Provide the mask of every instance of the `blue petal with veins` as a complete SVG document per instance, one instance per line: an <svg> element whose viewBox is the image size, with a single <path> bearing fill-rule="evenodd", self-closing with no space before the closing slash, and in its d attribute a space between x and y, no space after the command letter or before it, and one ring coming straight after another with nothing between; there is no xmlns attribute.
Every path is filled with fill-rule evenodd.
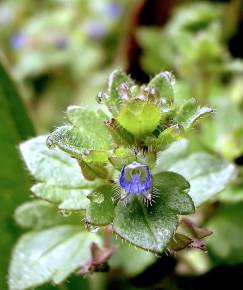
<svg viewBox="0 0 243 290"><path fill-rule="evenodd" d="M152 186L152 181L151 174L150 170L148 166L137 162L133 162L132 164L126 165L123 166L119 177L119 183L122 188L129 194L140 195L140 194L144 194L150 191Z"/></svg>

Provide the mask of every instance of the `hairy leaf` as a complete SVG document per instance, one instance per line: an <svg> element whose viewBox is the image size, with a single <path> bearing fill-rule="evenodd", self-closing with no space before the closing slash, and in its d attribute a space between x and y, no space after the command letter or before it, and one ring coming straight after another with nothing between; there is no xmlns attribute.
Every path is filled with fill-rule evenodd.
<svg viewBox="0 0 243 290"><path fill-rule="evenodd" d="M181 108L178 114L176 119L180 125L181 124L184 128L186 130L188 130L192 128L199 119L213 112L213 109L208 107L200 107L195 99L190 99L192 100L188 100Z"/></svg>
<svg viewBox="0 0 243 290"><path fill-rule="evenodd" d="M112 223L114 218L114 204L112 198L112 187L107 185L103 186L102 186L95 189L94 195L98 195L100 199L94 198L95 196L90 195L91 202L87 208L86 213L86 219L90 224L95 225L106 225ZM100 197L102 196L103 198Z"/></svg>
<svg viewBox="0 0 243 290"><path fill-rule="evenodd" d="M140 199L134 196L133 200L125 206L123 202L119 202L115 210L114 229L115 233L134 245L149 251L159 253L163 252L173 235L177 227L178 219L175 213L164 205L163 201L159 200L151 206L147 207Z"/></svg>
<svg viewBox="0 0 243 290"><path fill-rule="evenodd" d="M196 206L199 206L219 192L223 190L232 178L235 170L233 165L224 161L219 158L209 154L205 153L194 153L187 158L180 160L171 166L168 170L179 173L183 176L189 181L191 188L189 194L192 198Z"/></svg>
<svg viewBox="0 0 243 290"><path fill-rule="evenodd" d="M80 221L80 214L78 217L71 215L67 217L62 215L57 211L57 207L45 201L39 200L35 200L33 201L27 202L23 204L17 208L14 215L16 221L22 228L27 229L38 229L46 228L57 225L62 224L72 223Z"/></svg>
<svg viewBox="0 0 243 290"><path fill-rule="evenodd" d="M142 101L137 100L133 102L125 104L121 110L118 117L118 121L124 128L135 136L140 137L149 133L155 130L159 123L161 117L159 108L155 104L151 103L147 103Z"/></svg>
<svg viewBox="0 0 243 290"><path fill-rule="evenodd" d="M14 249L9 271L9 286L10 290L23 290L31 287L35 287L44 283L49 282L59 284L73 272L79 269L87 263L91 258L91 254L90 247L92 243L102 244L101 243L100 239L95 233L83 232L79 226L64 225L40 231L33 231L22 236Z"/></svg>
<svg viewBox="0 0 243 290"><path fill-rule="evenodd" d="M89 204L89 200L87 196L90 192L90 190L86 189L81 189L68 187L64 187L56 185L45 183L38 183L31 188L31 191L38 197L47 201L58 204L58 208L60 209L71 210L75 210L86 209Z"/></svg>
<svg viewBox="0 0 243 290"><path fill-rule="evenodd" d="M107 161L108 155L107 150L111 149L112 146L111 137L107 129L104 124L105 119L106 121L106 116L102 111L94 112L82 107L72 106L67 109L67 115L69 120L73 125L68 125L60 127L50 134L48 138L48 142L49 146L58 146L58 147L72 156L82 160L83 155L88 161L98 162L102 161L103 162Z"/></svg>

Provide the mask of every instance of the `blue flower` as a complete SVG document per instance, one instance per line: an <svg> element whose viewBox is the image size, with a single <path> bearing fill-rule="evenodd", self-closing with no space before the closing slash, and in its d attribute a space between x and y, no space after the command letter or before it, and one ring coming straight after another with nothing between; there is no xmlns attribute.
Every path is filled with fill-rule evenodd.
<svg viewBox="0 0 243 290"><path fill-rule="evenodd" d="M126 195L143 195L146 199L151 199L152 178L149 166L137 162L133 162L132 164L126 165L123 166L119 177L119 183L121 188L125 191Z"/></svg>

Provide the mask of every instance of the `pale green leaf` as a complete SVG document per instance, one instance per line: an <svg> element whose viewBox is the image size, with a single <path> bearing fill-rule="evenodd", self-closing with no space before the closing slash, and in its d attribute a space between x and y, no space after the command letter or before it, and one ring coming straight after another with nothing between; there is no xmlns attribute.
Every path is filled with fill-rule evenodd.
<svg viewBox="0 0 243 290"><path fill-rule="evenodd" d="M188 140L184 139L180 139L182 140L173 143L165 150L159 153L157 159L155 168L153 169L153 173L155 174L163 171L167 171L173 164L182 158L187 156L189 152L189 148Z"/></svg>
<svg viewBox="0 0 243 290"><path fill-rule="evenodd" d="M190 99L182 106L176 118L177 122L184 127L185 130L188 130L192 128L199 119L203 117L212 113L213 113L213 109L209 107L200 107L195 99Z"/></svg>
<svg viewBox="0 0 243 290"><path fill-rule="evenodd" d="M175 82L174 77L170 72L166 71L165 71L158 74L149 82L148 87L153 88L154 88L159 97L159 98L163 99L165 103L172 104L174 99L174 95L173 84Z"/></svg>
<svg viewBox="0 0 243 290"><path fill-rule="evenodd" d="M187 158L180 160L172 165L167 169L170 171L177 172L183 176L189 181L191 188L189 194L192 198L194 202L195 206L199 206L211 198L216 194L223 190L226 186L231 180L234 174L235 170L233 165L219 158L209 154L205 153L194 153Z"/></svg>
<svg viewBox="0 0 243 290"><path fill-rule="evenodd" d="M25 142L20 145L20 149L25 162L31 174L39 181L43 182L47 182L50 184L56 184L60 186L79 187L83 187L85 188L91 186L91 183L85 180L82 175L80 168L76 160L71 158L60 150L55 148L50 150L46 145L46 136L40 136Z"/></svg>
<svg viewBox="0 0 243 290"><path fill-rule="evenodd" d="M121 104L120 87L123 84L127 85L128 88L130 88L136 84L134 82L126 73L119 69L117 69L112 72L109 76L108 81L108 90L107 88L108 93L108 97L105 101L105 103L115 117L118 113L120 109Z"/></svg>
<svg viewBox="0 0 243 290"><path fill-rule="evenodd" d="M47 228L55 225L62 224L72 223L76 221L80 221L80 214L78 218L73 215L66 217L62 215L57 210L56 206L49 203L45 201L39 200L35 200L33 201L27 202L18 207L15 212L14 216L16 221L22 228L27 229L33 229L31 228L38 229Z"/></svg>
<svg viewBox="0 0 243 290"><path fill-rule="evenodd" d="M67 226L59 226L38 232L34 231L24 235L18 242L13 252L12 258L9 271L9 286L10 290L22 290L40 285L47 282L58 284L64 280L73 272L79 269L91 260L91 254L90 247L92 243L101 244L101 240L95 233L83 232L79 226Z"/></svg>
<svg viewBox="0 0 243 290"><path fill-rule="evenodd" d="M125 104L121 110L118 117L118 121L124 128L135 136L140 137L153 132L159 124L161 116L159 107L152 103L149 103L138 100L134 101L135 102Z"/></svg>
<svg viewBox="0 0 243 290"><path fill-rule="evenodd" d="M61 149L69 154L74 157L81 159L84 157L89 157L89 161L106 162L108 157L108 153L106 151L112 148L111 137L107 129L104 124L107 117L103 112L99 111L97 112L89 110L83 107L72 106L67 109L67 116L69 120L74 126L68 125L60 127L50 134L48 138L48 142L49 146L57 146ZM93 154L89 155L90 153L90 149ZM97 151L95 155L93 151Z"/></svg>
<svg viewBox="0 0 243 290"><path fill-rule="evenodd" d="M87 197L90 192L90 189L77 188L67 187L45 183L38 183L31 188L31 190L36 196L40 198L56 204L58 204L58 208L60 209L71 210L75 210L86 209L90 202L88 198Z"/></svg>

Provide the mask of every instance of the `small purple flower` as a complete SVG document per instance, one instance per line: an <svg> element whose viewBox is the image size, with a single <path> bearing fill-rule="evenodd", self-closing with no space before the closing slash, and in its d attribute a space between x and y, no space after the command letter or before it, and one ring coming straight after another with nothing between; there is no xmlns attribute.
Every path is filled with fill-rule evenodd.
<svg viewBox="0 0 243 290"><path fill-rule="evenodd" d="M103 38L104 38L105 35L107 31L106 32L106 28L102 22L98 21L93 21L89 23L88 22L87 31L88 36L94 39L99 40Z"/></svg>
<svg viewBox="0 0 243 290"><path fill-rule="evenodd" d="M152 185L152 179L150 170L148 166L137 162L134 162L128 165L124 165L121 171L119 178L119 183L122 189L125 191L126 195L144 195L145 198L149 199L151 191Z"/></svg>
<svg viewBox="0 0 243 290"><path fill-rule="evenodd" d="M12 48L18 50L16 49L20 49L22 48L27 44L28 38L26 34L22 32L20 32L15 34L11 37L10 42Z"/></svg>
<svg viewBox="0 0 243 290"><path fill-rule="evenodd" d="M117 3L111 3L106 6L106 11L109 16L113 19L116 19L120 17L122 13L122 7Z"/></svg>

